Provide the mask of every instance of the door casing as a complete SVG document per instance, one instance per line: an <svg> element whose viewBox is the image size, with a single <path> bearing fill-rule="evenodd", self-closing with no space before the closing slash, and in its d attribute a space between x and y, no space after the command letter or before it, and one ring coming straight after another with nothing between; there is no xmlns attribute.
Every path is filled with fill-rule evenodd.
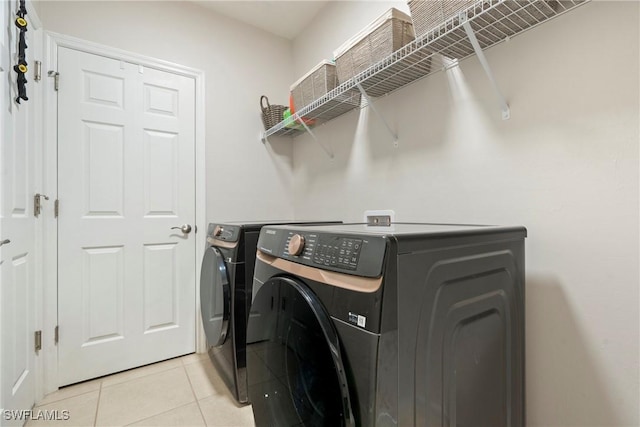
<svg viewBox="0 0 640 427"><path fill-rule="evenodd" d="M90 42L81 39L52 32L45 32L45 50L46 56L43 62L44 101L43 140L43 165L44 193L50 195L52 199L57 199L57 96L54 85L56 79L48 74L57 71L58 47L64 47L113 59L131 62L147 67L193 78L195 83L195 133L196 219L195 224L197 228L196 238L195 287L200 283L200 274L199 261L203 258L206 240L205 144L205 86L204 72L196 69ZM58 313L57 290L57 221L52 208L43 213L44 228L43 233L43 294L43 318L44 394L58 390L58 365L57 348L54 342L54 331L57 324ZM206 342L200 316L199 292L196 292L196 352L206 352ZM60 214L64 214L64 206Z"/></svg>

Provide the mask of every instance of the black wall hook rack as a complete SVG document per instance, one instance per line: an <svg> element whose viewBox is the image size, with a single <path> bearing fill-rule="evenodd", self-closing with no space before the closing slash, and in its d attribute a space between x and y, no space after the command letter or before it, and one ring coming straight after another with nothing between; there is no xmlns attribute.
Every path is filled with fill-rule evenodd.
<svg viewBox="0 0 640 427"><path fill-rule="evenodd" d="M15 100L20 105L21 100L28 101L26 86L27 81L26 74L28 71L28 64L26 60L26 51L27 47L25 34L28 26L25 16L27 13L25 0L20 0L17 15L15 20L15 24L19 31L18 52L18 63L13 68L17 75L17 83L18 95Z"/></svg>

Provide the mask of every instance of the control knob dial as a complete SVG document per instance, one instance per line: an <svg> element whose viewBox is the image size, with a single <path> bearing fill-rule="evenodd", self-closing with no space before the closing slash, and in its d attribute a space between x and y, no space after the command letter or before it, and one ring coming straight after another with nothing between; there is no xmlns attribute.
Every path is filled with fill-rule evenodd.
<svg viewBox="0 0 640 427"><path fill-rule="evenodd" d="M305 240L303 236L299 234L295 234L290 240L288 246L288 250L289 254L295 256L301 254L304 248Z"/></svg>

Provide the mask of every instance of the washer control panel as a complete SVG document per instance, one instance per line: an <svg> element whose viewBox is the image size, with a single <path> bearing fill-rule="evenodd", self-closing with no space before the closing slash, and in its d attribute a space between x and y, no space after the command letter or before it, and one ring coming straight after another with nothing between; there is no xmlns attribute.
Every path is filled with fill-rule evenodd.
<svg viewBox="0 0 640 427"><path fill-rule="evenodd" d="M313 260L316 264L328 266L336 266L350 270L356 270L363 242L363 239L340 237L322 236L317 246Z"/></svg>
<svg viewBox="0 0 640 427"><path fill-rule="evenodd" d="M339 272L360 275L367 277L377 277L381 274L387 242L385 238L381 236L347 235L332 233L309 232L303 229L292 230L267 227L263 227L258 244L258 249L267 254L310 266Z"/></svg>

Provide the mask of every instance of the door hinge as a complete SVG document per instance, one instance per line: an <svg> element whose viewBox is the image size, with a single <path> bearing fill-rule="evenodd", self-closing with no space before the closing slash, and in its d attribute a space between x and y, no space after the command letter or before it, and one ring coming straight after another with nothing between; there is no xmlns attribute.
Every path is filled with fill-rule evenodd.
<svg viewBox="0 0 640 427"><path fill-rule="evenodd" d="M59 89L59 72L51 70L49 71L48 72L48 76L54 78L54 87L55 91L58 91Z"/></svg>
<svg viewBox="0 0 640 427"><path fill-rule="evenodd" d="M54 344L57 345L59 341L59 327L60 326L56 325L54 331Z"/></svg>
<svg viewBox="0 0 640 427"><path fill-rule="evenodd" d="M59 201L57 198L54 203L54 217L57 218L58 218L59 214Z"/></svg>
<svg viewBox="0 0 640 427"><path fill-rule="evenodd" d="M37 192L34 196L34 216L37 217L41 214L42 208L41 198L44 198L45 200L49 200L49 197L45 195L38 193Z"/></svg>
<svg viewBox="0 0 640 427"><path fill-rule="evenodd" d="M34 81L38 82L41 80L42 62L37 60L33 63L35 63L34 72Z"/></svg>
<svg viewBox="0 0 640 427"><path fill-rule="evenodd" d="M40 330L36 331L35 332L35 351L37 352L41 350L42 348L42 331Z"/></svg>

